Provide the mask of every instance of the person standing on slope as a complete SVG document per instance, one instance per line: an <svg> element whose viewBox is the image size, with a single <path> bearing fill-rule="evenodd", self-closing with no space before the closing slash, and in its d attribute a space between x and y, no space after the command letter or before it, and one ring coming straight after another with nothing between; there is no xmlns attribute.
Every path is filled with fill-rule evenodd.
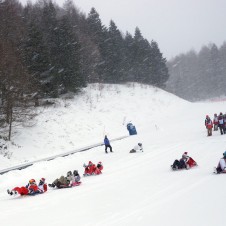
<svg viewBox="0 0 226 226"><path fill-rule="evenodd" d="M218 131L218 117L216 113L214 115L213 121L214 127L214 131Z"/></svg>
<svg viewBox="0 0 226 226"><path fill-rule="evenodd" d="M219 126L221 135L223 135L225 133L224 130L224 121L222 112L221 111L218 117L218 121L219 125L217 126Z"/></svg>
<svg viewBox="0 0 226 226"><path fill-rule="evenodd" d="M213 125L212 121L208 115L206 115L205 124L205 125L207 129L207 136L212 136L212 131Z"/></svg>
<svg viewBox="0 0 226 226"><path fill-rule="evenodd" d="M114 152L112 151L112 147L111 147L109 139L108 140L107 135L105 135L104 141L105 149L105 153L109 153L107 152L107 148L110 148L110 152Z"/></svg>

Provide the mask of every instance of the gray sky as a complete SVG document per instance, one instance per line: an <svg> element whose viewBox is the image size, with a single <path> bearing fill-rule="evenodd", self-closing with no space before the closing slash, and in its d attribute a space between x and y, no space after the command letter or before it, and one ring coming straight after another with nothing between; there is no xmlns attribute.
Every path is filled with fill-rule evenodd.
<svg viewBox="0 0 226 226"><path fill-rule="evenodd" d="M202 46L211 43L215 43L219 47L226 39L226 0L74 0L75 5L82 11L87 14L93 6L99 14L103 24L108 26L111 19L115 22L118 28L124 33L127 31L133 35L137 25L139 27L144 37L150 41L153 39L159 44L160 51L162 52L164 57L168 59L180 53L184 53L192 49L199 51ZM65 0L55 0L60 6ZM22 2L26 2L26 0L19 0Z"/></svg>

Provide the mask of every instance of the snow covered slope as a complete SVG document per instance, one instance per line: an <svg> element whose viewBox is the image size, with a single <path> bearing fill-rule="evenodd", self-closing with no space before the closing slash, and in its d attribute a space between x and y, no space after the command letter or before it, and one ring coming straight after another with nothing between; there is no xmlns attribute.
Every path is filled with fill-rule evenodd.
<svg viewBox="0 0 226 226"><path fill-rule="evenodd" d="M19 128L14 136L15 144L9 147L13 154L10 160L0 157L1 169L27 161L30 161L75 149L102 141L105 134L111 139L128 134L125 123L131 121L136 126L138 135L129 137L123 140L112 142L114 153L105 154L103 146L84 152L47 162L42 162L20 171L13 171L0 176L0 221L3 226L29 225L38 226L42 225L55 226L66 224L81 226L146 226L150 225L159 226L169 225L180 226L186 226L197 225L201 226L226 225L223 218L226 208L224 204L225 197L226 175L214 175L211 170L217 163L226 147L226 135L221 136L219 132L214 132L212 137L207 137L204 125L204 120L206 113L213 117L213 113L225 112L226 102L204 103L190 103L161 90L148 86L134 85L108 85L104 86L94 85L87 87L80 96L72 100L59 101L54 108L38 109L42 113L38 116L36 125L31 128ZM24 185L32 178L38 179L44 176L49 184L56 178L65 175L68 170L78 169L81 175L83 171L82 164L90 160L96 163L101 160L104 165L103 175L87 178L82 178L82 185L73 189L50 190L45 194L33 197L13 198L7 195L6 189ZM170 170L170 166L175 159L180 157L186 150L200 165L194 169L174 172ZM142 142L144 147L144 153L129 154L129 150L138 142Z"/></svg>

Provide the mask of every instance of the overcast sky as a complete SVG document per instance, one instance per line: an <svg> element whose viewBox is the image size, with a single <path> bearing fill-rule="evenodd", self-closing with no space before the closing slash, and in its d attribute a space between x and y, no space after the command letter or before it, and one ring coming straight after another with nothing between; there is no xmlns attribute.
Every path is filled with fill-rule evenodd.
<svg viewBox="0 0 226 226"><path fill-rule="evenodd" d="M177 54L186 52L192 49L199 51L202 46L211 43L215 43L219 47L226 39L226 0L73 0L76 6L87 15L93 6L99 14L103 24L108 26L111 19L115 22L118 28L124 33L128 30L133 36L136 25L139 27L144 37L150 41L154 39L159 45L160 50L167 59L169 59ZM55 0L59 5L63 4L64 0ZM22 2L26 2L26 0L19 0Z"/></svg>

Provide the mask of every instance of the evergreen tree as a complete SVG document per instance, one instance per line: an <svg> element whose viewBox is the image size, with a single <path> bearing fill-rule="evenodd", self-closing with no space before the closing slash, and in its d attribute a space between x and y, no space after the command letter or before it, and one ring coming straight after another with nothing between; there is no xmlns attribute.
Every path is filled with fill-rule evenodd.
<svg viewBox="0 0 226 226"><path fill-rule="evenodd" d="M118 83L123 81L123 69L124 49L124 44L122 36L120 32L114 22L111 19L108 32L108 36L109 36L106 47L107 49L107 55L105 59L106 64L106 74L105 81L107 82L114 83Z"/></svg>
<svg viewBox="0 0 226 226"><path fill-rule="evenodd" d="M167 59L163 58L162 54L159 49L157 42L153 41L151 43L151 75L152 73L151 79L151 83L155 85L160 87L164 87L165 82L167 81L169 77L167 65L166 67L166 60Z"/></svg>

